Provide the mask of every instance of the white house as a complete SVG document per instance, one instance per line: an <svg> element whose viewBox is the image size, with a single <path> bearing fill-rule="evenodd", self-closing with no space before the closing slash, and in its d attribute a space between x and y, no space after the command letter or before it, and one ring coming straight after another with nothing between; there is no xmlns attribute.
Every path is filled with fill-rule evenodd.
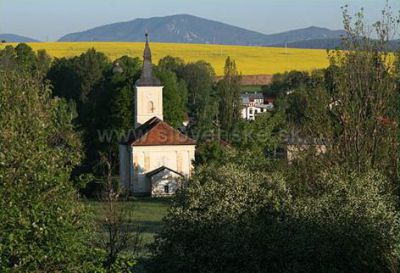
<svg viewBox="0 0 400 273"><path fill-rule="evenodd" d="M146 33L146 41L144 53L144 59L143 70L140 78L135 85L135 98L136 102L135 113L135 129L129 136L128 141L119 145L120 165L120 181L121 185L132 194L136 194L158 196L162 196L174 194L190 176L193 168L192 163L195 156L195 151L196 141L183 134L163 121L163 87L160 82L153 73L151 57L151 52L148 40L148 36Z"/></svg>
<svg viewBox="0 0 400 273"><path fill-rule="evenodd" d="M274 103L274 100L270 98L265 99L263 94L261 93L255 93L253 94L242 94L242 118L246 119L247 120L255 120L257 114L265 112L272 110L274 106L273 101Z"/></svg>

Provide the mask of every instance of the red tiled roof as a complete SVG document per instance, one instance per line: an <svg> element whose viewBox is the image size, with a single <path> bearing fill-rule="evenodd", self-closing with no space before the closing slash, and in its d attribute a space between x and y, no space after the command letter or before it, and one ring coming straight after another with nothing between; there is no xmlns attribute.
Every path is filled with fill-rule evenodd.
<svg viewBox="0 0 400 273"><path fill-rule="evenodd" d="M136 129L131 135L128 140L127 144L133 146L147 146L170 145L196 145L196 141L185 135L178 130L172 127L165 122L161 120L156 117L154 117Z"/></svg>

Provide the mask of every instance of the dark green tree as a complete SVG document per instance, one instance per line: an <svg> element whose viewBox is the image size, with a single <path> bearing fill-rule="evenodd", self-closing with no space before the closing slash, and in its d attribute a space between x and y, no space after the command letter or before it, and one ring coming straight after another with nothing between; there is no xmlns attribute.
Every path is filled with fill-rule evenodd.
<svg viewBox="0 0 400 273"><path fill-rule="evenodd" d="M0 69L3 70L11 70L16 68L16 53L14 47L10 45L8 45L2 50L0 50Z"/></svg>
<svg viewBox="0 0 400 273"><path fill-rule="evenodd" d="M17 70L23 73L27 72L32 74L40 79L44 78L50 67L51 63L51 57L47 54L45 50L39 50L36 54L27 44L21 43L14 48L13 46L7 46L2 50L0 50L0 70Z"/></svg>
<svg viewBox="0 0 400 273"><path fill-rule="evenodd" d="M163 104L164 120L173 126L177 128L182 126L183 120L186 112L187 100L187 90L185 82L182 80L178 80L175 73L167 69L159 68L156 73L162 84L164 86L163 91Z"/></svg>
<svg viewBox="0 0 400 273"><path fill-rule="evenodd" d="M281 95L295 91L300 87L306 85L309 81L310 78L308 72L297 71L293 70L295 71L291 71L283 73L274 74L272 80L271 84L262 87L263 92L265 96L277 97Z"/></svg>
<svg viewBox="0 0 400 273"><path fill-rule="evenodd" d="M184 77L183 76L185 65L184 61L181 58L177 57L167 56L161 59L160 60L158 66L159 67L162 69L171 71L175 73L178 79L182 79Z"/></svg>
<svg viewBox="0 0 400 273"><path fill-rule="evenodd" d="M183 76L188 88L188 105L189 115L194 121L190 126L195 137L201 141L202 140L208 138L208 136L216 134L218 107L218 100L217 95L214 89L215 76L215 72L211 65L203 61L199 61L195 63L188 63L184 69Z"/></svg>
<svg viewBox="0 0 400 273"><path fill-rule="evenodd" d="M242 107L240 93L241 95L240 81L241 83L241 77L237 69L235 61L228 57L226 60L224 71L224 77L218 82L217 87L217 92L219 99L219 111L218 115L219 119L219 124L221 129L228 134L228 139L229 139L234 130L236 125L241 121L241 111Z"/></svg>
<svg viewBox="0 0 400 273"><path fill-rule="evenodd" d="M16 61L18 65L18 68L23 70L24 71L31 71L35 68L36 64L36 57L35 53L32 49L31 47L24 43L20 43L15 47L16 57Z"/></svg>

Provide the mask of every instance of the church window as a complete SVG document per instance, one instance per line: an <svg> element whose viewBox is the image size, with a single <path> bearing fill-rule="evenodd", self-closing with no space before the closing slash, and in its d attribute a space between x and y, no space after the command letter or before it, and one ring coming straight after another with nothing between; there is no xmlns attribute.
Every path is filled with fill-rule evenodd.
<svg viewBox="0 0 400 273"><path fill-rule="evenodd" d="M154 113L154 109L155 110L153 101L149 101L148 104L148 113Z"/></svg>

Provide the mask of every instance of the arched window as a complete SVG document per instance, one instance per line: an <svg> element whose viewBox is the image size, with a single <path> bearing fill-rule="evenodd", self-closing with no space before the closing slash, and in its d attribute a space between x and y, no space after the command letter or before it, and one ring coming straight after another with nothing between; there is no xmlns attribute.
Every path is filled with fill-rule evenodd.
<svg viewBox="0 0 400 273"><path fill-rule="evenodd" d="M155 110L153 101L149 101L148 104L148 113L154 113L154 109Z"/></svg>

